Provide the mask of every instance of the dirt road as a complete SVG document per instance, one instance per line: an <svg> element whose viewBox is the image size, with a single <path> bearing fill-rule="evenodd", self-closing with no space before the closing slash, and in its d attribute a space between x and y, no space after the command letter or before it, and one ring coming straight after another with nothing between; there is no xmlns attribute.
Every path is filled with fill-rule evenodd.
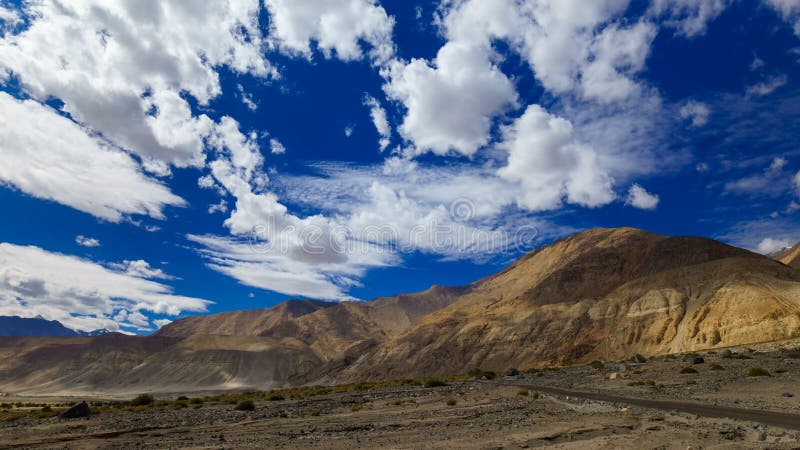
<svg viewBox="0 0 800 450"><path fill-rule="evenodd" d="M758 422L763 424L796 430L800 430L800 415L773 411L736 408L723 406L707 405L691 402L660 400L626 397L599 392L589 392L550 387L521 382L504 381L497 384L515 386L554 395L573 397L606 402L627 404L642 407L670 411L675 411L693 414L700 416L716 418L726 418L747 421Z"/></svg>

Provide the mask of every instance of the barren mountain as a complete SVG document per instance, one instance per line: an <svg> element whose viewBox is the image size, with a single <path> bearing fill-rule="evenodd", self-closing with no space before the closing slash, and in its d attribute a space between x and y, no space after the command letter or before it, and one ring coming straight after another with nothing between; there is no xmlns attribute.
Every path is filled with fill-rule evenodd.
<svg viewBox="0 0 800 450"><path fill-rule="evenodd" d="M472 367L497 370L512 367L528 367L625 358L637 353L653 355L776 340L800 335L800 272L762 256L706 239L690 237L663 237L637 229L591 229L530 253L500 273L480 283L457 302L429 316L412 329L362 357L342 374L345 379L388 378L459 372Z"/></svg>
<svg viewBox="0 0 800 450"><path fill-rule="evenodd" d="M45 339L0 338L0 390L38 392L94 392L183 391L240 388L265 388L298 384L456 374L474 367L497 370L626 358L636 353L651 355L748 344L800 336L800 271L760 255L704 238L662 236L635 229L590 229L533 251L499 273L461 288L434 287L424 292L377 299L370 302L327 303L308 301L290 301L266 310L233 312L181 319L165 327L154 336Z"/></svg>

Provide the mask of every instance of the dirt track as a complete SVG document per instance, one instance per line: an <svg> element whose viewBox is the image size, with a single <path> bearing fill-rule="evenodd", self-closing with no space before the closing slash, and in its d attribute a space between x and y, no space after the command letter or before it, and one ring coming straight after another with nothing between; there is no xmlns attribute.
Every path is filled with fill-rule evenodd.
<svg viewBox="0 0 800 450"><path fill-rule="evenodd" d="M526 388L532 390L560 396L581 398L591 400L632 405L647 408L669 411L677 411L705 417L724 418L746 421L751 421L773 426L796 430L800 430L800 414L793 414L764 410L759 410L710 405L704 405L699 403L626 397L599 392L588 392L564 389L532 384L507 381L499 384L509 385Z"/></svg>

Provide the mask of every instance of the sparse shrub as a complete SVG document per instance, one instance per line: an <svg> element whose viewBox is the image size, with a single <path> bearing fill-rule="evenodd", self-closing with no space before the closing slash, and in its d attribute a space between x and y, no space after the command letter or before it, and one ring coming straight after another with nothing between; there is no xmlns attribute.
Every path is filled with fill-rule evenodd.
<svg viewBox="0 0 800 450"><path fill-rule="evenodd" d="M176 409L184 409L188 407L188 403L185 401L176 401L175 403L174 401L173 408Z"/></svg>
<svg viewBox="0 0 800 450"><path fill-rule="evenodd" d="M724 367L718 364L714 364L710 366L710 370L715 371L724 371L725 369Z"/></svg>
<svg viewBox="0 0 800 450"><path fill-rule="evenodd" d="M525 388L521 388L517 391L517 395L520 396L528 396L529 394L529 393L528 389Z"/></svg>
<svg viewBox="0 0 800 450"><path fill-rule="evenodd" d="M495 379L497 375L491 371L484 371L478 368L474 368L469 370L468 375L475 378L480 379L484 378L488 380Z"/></svg>
<svg viewBox="0 0 800 450"><path fill-rule="evenodd" d="M398 406L402 405L402 401L400 400L395 400L391 403L393 404L391 405Z"/></svg>
<svg viewBox="0 0 800 450"><path fill-rule="evenodd" d="M192 398L190 401L191 404L196 405L200 404L201 406L204 402L205 401L201 398Z"/></svg>
<svg viewBox="0 0 800 450"><path fill-rule="evenodd" d="M680 374L697 374L698 372L695 368L691 367L685 367L680 370Z"/></svg>
<svg viewBox="0 0 800 450"><path fill-rule="evenodd" d="M535 400L540 398L541 396L539 392L530 392L529 396L530 398Z"/></svg>
<svg viewBox="0 0 800 450"><path fill-rule="evenodd" d="M594 360L589 363L590 368L591 367L597 370L601 370L605 367L603 362L602 362L598 360Z"/></svg>
<svg viewBox="0 0 800 450"><path fill-rule="evenodd" d="M654 386L656 385L655 381L651 379L649 379L645 380L635 381L628 384L630 386L646 386L644 385L650 386Z"/></svg>
<svg viewBox="0 0 800 450"><path fill-rule="evenodd" d="M315 417L320 416L321 412L320 410L312 410L309 412L309 416Z"/></svg>
<svg viewBox="0 0 800 450"><path fill-rule="evenodd" d="M281 401L286 399L281 395L279 394L271 394L266 397L266 399L269 401Z"/></svg>
<svg viewBox="0 0 800 450"><path fill-rule="evenodd" d="M189 399L188 397L184 396L180 396L176 398L176 401L188 401Z"/></svg>
<svg viewBox="0 0 800 450"><path fill-rule="evenodd" d="M747 376L750 377L760 377L764 376L768 377L772 375L765 369L761 367L752 367L748 369Z"/></svg>
<svg viewBox="0 0 800 450"><path fill-rule="evenodd" d="M49 413L53 411L53 410L48 404L41 409L41 412L45 413Z"/></svg>
<svg viewBox="0 0 800 450"><path fill-rule="evenodd" d="M155 400L151 394L143 393L135 397L130 403L133 406L145 406L153 404Z"/></svg>
<svg viewBox="0 0 800 450"><path fill-rule="evenodd" d="M243 400L236 405L235 410L240 411L253 411L255 410L255 406L252 400Z"/></svg>
<svg viewBox="0 0 800 450"><path fill-rule="evenodd" d="M358 402L360 403L356 403L352 404L351 409L352 412L356 412L361 410L362 408L362 403Z"/></svg>
<svg viewBox="0 0 800 450"><path fill-rule="evenodd" d="M457 400L454 398L449 398L446 400L446 404L449 406L454 406L457 404Z"/></svg>
<svg viewBox="0 0 800 450"><path fill-rule="evenodd" d="M441 380L437 379L430 379L425 382L423 386L426 388L429 388L446 386L448 384Z"/></svg>

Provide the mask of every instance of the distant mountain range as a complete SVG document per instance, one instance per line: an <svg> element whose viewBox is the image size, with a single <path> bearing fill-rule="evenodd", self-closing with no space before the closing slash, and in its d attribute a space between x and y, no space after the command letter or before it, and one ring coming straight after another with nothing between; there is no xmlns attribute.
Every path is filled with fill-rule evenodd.
<svg viewBox="0 0 800 450"><path fill-rule="evenodd" d="M0 338L0 391L45 394L176 392L236 389L264 389L313 383L317 384L462 374L473 368L496 371L624 359L639 353L646 356L712 349L800 337L800 272L789 255L786 263L708 239L695 237L667 237L632 228L586 230L530 252L500 272L460 288L435 286L425 291L362 302L289 301L264 310L230 312L176 320L148 338L117 335L76 339L52 338Z"/></svg>
<svg viewBox="0 0 800 450"><path fill-rule="evenodd" d="M58 321L47 320L41 317L30 318L26 318L14 316L0 316L0 336L53 337L101 336L111 331L105 329L88 332L77 331L66 327Z"/></svg>

